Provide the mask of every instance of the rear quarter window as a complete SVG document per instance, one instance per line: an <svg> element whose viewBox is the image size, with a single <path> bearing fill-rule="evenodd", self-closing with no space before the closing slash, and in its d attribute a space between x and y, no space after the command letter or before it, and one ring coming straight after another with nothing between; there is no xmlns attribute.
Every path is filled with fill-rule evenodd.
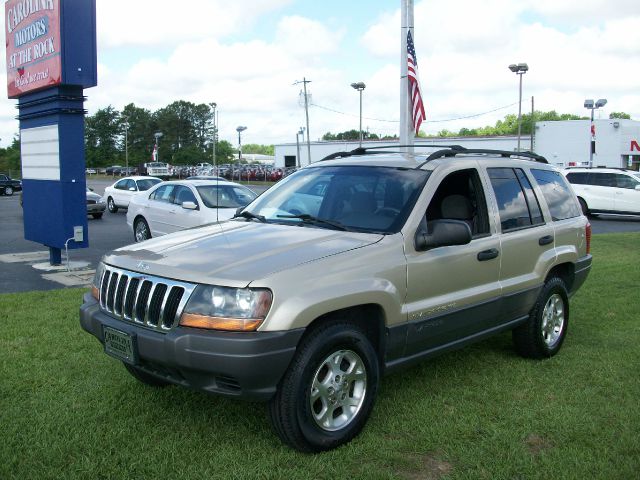
<svg viewBox="0 0 640 480"><path fill-rule="evenodd" d="M548 205L553 220L555 221L580 216L581 212L576 199L569 187L564 177L558 172L550 170L532 169L531 172L539 186Z"/></svg>

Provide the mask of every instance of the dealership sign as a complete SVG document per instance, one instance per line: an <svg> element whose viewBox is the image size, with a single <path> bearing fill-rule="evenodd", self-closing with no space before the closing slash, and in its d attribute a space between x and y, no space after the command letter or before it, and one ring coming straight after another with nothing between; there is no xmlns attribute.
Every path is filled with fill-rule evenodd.
<svg viewBox="0 0 640 480"><path fill-rule="evenodd" d="M62 82L60 19L60 0L8 0L5 5L5 16L6 54L8 97L16 98L26 93L57 85Z"/></svg>

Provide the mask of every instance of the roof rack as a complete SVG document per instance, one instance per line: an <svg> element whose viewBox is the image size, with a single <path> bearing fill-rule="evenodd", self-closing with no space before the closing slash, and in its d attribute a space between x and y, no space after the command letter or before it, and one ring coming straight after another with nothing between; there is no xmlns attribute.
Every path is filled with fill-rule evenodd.
<svg viewBox="0 0 640 480"><path fill-rule="evenodd" d="M451 157L461 154L485 154L498 155L505 158L520 157L536 161L536 162L548 164L547 158L532 152L518 152L502 150L486 149L469 149L459 145L424 144L418 145L400 145L367 147L359 147L350 151L336 152L321 159L320 161L330 160L338 158L344 158L369 154L396 153L398 152L384 152L378 150L403 148L407 147L418 148L439 148L439 150L430 154L425 161L418 165L416 169L420 168L430 161L440 158Z"/></svg>
<svg viewBox="0 0 640 480"><path fill-rule="evenodd" d="M330 160L338 158L344 158L354 156L359 156L369 154L398 153L400 152L386 152L378 151L376 150L390 149L405 148L409 147L414 148L442 148L444 147L453 150L464 150L464 147L457 145L451 145L422 144L418 145L392 145L368 147L359 147L349 151L335 152L321 159L320 161Z"/></svg>
<svg viewBox="0 0 640 480"><path fill-rule="evenodd" d="M427 159L415 168L419 169L427 163L433 160L446 157L454 157L459 154L487 154L498 155L504 158L521 157L541 163L548 164L547 158L532 152L518 152L502 150L486 149L469 149L458 146L458 148L452 149L444 149L433 153L426 158Z"/></svg>

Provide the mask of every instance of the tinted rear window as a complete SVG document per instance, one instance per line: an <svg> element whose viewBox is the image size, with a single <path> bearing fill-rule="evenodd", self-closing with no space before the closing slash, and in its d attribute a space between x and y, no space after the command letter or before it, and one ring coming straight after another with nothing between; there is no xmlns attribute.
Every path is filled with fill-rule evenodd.
<svg viewBox="0 0 640 480"><path fill-rule="evenodd" d="M532 169L531 172L542 191L544 197L548 205L553 221L579 216L581 213L577 200L571 191L564 177L559 172L548 170Z"/></svg>

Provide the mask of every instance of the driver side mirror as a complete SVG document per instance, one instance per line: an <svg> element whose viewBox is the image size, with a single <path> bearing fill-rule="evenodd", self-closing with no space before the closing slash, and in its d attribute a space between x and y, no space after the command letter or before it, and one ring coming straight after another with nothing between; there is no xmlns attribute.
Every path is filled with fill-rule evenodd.
<svg viewBox="0 0 640 480"><path fill-rule="evenodd" d="M430 224L432 231L430 234L422 228L418 229L416 233L414 244L417 251L425 251L430 249L444 246L463 245L470 243L472 236L471 231L467 223L459 220L448 219L432 220Z"/></svg>
<svg viewBox="0 0 640 480"><path fill-rule="evenodd" d="M182 203L182 208L190 210L194 210L198 209L198 207L194 202L190 201L186 201Z"/></svg>
<svg viewBox="0 0 640 480"><path fill-rule="evenodd" d="M635 189L636 191L640 191L640 184L639 184L635 186Z"/></svg>

